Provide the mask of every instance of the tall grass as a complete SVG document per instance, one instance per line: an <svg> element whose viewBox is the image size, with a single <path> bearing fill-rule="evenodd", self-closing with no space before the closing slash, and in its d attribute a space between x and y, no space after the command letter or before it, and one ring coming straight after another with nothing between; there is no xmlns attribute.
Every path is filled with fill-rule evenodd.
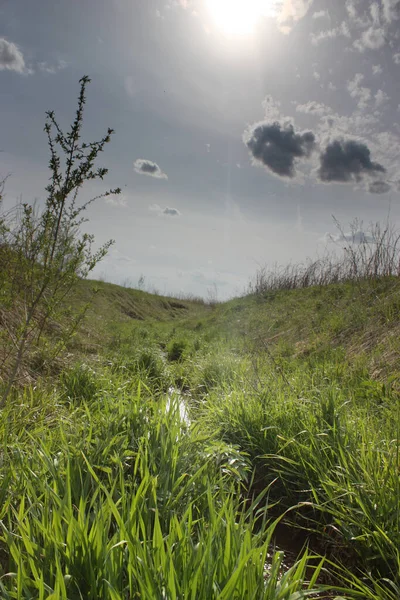
<svg viewBox="0 0 400 600"><path fill-rule="evenodd" d="M366 386L362 376L358 381L353 376L346 378L341 368L315 361L309 367L293 360L283 373L272 370L260 357L256 379L252 379L251 362L243 363L229 394L222 399L220 394L211 392L199 415L210 432L218 430L220 436L248 454L256 470L253 484L256 490L270 485L269 498L278 503L280 512L297 504L296 510L288 513L291 524L302 530L304 538L311 536L319 549L350 568L353 574L372 574L373 586L385 578L394 589L400 589L399 468L399 430L400 424L397 394L387 386L378 395L373 386ZM365 580L362 585L372 593ZM377 598L385 598L383 591Z"/></svg>
<svg viewBox="0 0 400 600"><path fill-rule="evenodd" d="M355 220L350 226L350 232L346 233L339 223L335 221L339 234L335 236L331 236L329 241L334 242L340 248L338 252L327 251L324 256L315 260L309 259L303 264L291 264L284 266L277 266L273 269L264 266L259 269L249 285L248 291L252 294L263 294L270 291L295 289L316 286L324 286L349 281L372 280L383 277L400 277L400 232L393 226L388 223L382 226L379 222L372 224L364 232L362 222Z"/></svg>
<svg viewBox="0 0 400 600"><path fill-rule="evenodd" d="M105 372L99 374L96 398L89 401L84 379L81 402L60 404L56 419L45 420L51 402L41 390L32 391L31 404L40 406L36 424L31 422L32 412L27 411L18 424L9 420L14 408L1 415L2 448L0 530L0 593L3 600L29 598L67 600L146 598L185 599L276 599L285 600L315 596L322 563L306 553L289 569L283 570L283 552L274 551L271 542L275 524L269 520L265 491L251 504L241 502L240 488L248 471L247 459L230 446L206 436L197 426L183 427L176 404L166 399L156 400L135 381ZM73 387L75 397L80 396L76 381Z"/></svg>

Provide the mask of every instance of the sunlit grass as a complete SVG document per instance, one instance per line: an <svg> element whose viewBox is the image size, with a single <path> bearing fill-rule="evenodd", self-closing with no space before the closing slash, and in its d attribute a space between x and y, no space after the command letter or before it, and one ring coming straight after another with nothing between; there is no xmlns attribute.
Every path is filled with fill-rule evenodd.
<svg viewBox="0 0 400 600"><path fill-rule="evenodd" d="M0 584L1 598L77 599L118 598L274 598L288 599L315 587L319 566L314 577L306 576L306 565L319 565L306 554L291 570L283 574L283 553L274 553L270 544L274 525L269 523L267 503L262 504L263 493L252 506L242 503L239 491L249 470L248 460L232 447L205 437L197 427L183 427L176 405L162 400L155 401L150 394L139 392L129 380L108 380L106 371L99 378L96 398L88 402L84 397L79 409L68 403L61 409L78 427L69 429L55 419L46 422L45 407L36 432L29 421L32 413L26 412L17 427L8 429L7 446L3 446L1 527L2 569ZM42 392L42 407L51 400ZM6 433L7 419L2 418L2 434ZM270 567L266 578L267 562Z"/></svg>
<svg viewBox="0 0 400 600"><path fill-rule="evenodd" d="M297 599L320 593L341 597L392 600L400 596L400 497L399 468L400 410L396 358L397 296L382 283L361 290L350 285L276 293L274 297L242 299L177 320L120 323L116 336L106 338L101 353L80 362L78 353L58 378L16 391L9 406L1 413L0 514L0 598L64 598L70 600L92 598L242 598ZM290 526L297 544L281 543L274 532L277 522ZM324 564L314 554L325 555Z"/></svg>

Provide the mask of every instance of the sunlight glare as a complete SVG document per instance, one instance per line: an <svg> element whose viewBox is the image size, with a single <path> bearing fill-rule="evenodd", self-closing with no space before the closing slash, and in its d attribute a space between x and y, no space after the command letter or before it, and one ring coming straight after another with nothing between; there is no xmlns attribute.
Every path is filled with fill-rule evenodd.
<svg viewBox="0 0 400 600"><path fill-rule="evenodd" d="M222 33L229 37L236 36L247 36L254 33L258 20L263 16L271 16L273 12L273 5L276 3L272 0L206 0L206 5L209 13L214 23Z"/></svg>

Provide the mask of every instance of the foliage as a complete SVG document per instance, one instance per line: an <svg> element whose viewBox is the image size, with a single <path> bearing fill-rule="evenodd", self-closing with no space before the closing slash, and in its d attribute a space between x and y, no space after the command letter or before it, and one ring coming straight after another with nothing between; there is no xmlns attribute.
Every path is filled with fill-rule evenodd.
<svg viewBox="0 0 400 600"><path fill-rule="evenodd" d="M47 112L45 127L50 153L49 167L51 172L50 184L46 187L47 197L42 208L37 204L21 203L7 214L2 213L0 220L1 228L0 265L0 287L2 291L2 303L5 309L1 316L6 337L3 341L2 374L5 384L1 405L4 406L13 385L21 374L24 358L27 352L39 346L46 328L59 316L59 311L80 278L85 278L105 255L112 242L108 242L95 251L91 250L94 239L90 234L79 232L84 221L84 211L96 200L107 195L120 193L119 189L111 190L78 205L78 196L84 184L105 177L108 169L94 166L98 155L110 141L113 130L108 128L106 135L97 142L82 142L81 135L86 97L85 93L89 78L84 76L80 81L80 91L75 119L66 134L61 128L52 111ZM62 326L58 338L59 344L48 353L51 360L75 330L81 319L82 313L78 313L71 322Z"/></svg>

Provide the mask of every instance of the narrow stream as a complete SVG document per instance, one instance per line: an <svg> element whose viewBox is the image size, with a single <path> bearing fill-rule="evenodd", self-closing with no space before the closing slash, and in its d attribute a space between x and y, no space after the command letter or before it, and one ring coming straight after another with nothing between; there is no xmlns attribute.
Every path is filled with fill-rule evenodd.
<svg viewBox="0 0 400 600"><path fill-rule="evenodd" d="M166 405L166 411L170 412L171 410L178 409L181 422L187 424L185 425L190 425L191 421L188 412L185 400L181 392L177 389L172 386L170 386L168 390L168 397Z"/></svg>

